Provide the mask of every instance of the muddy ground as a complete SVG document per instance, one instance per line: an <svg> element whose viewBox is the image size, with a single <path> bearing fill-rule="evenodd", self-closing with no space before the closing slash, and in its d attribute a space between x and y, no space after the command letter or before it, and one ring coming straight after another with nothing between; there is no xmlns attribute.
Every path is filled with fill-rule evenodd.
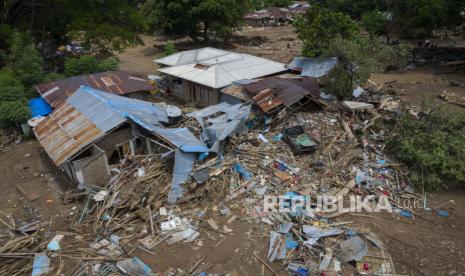
<svg viewBox="0 0 465 276"><path fill-rule="evenodd" d="M455 189L435 193L431 207L438 206L450 200L454 202L441 208L450 211L450 217L444 218L439 217L432 211L419 210L414 221L403 221L389 214L347 215L340 218L341 221L352 222L352 226L363 225L368 226L384 240L396 266L397 273L401 275L465 275L465 212L465 191ZM23 222L42 221L49 221L53 229L66 230L73 215L73 209L83 203L62 204L62 195L69 187L59 176L36 140L27 140L13 145L10 151L0 154L0 210L13 216ZM180 243L170 246L163 244L154 250L155 256L136 249L134 255L139 257L157 271L167 271L171 268L188 268L202 256L206 256L203 262L212 264L206 271L217 273L230 272L234 275L271 275L254 256L255 251L260 256L266 256L268 244L267 232L260 229L258 225L241 219L241 209L238 205L233 211L240 218L230 225L234 232L223 239L216 239L203 232L200 239L191 244ZM403 100L418 104L425 102L435 105L443 105L453 112L463 112L464 108L446 103L436 97L444 90L465 94L465 88L450 86L450 80L464 80L464 75L445 75L437 74L431 69L422 69L415 71L373 75L371 79L377 83L391 82ZM248 29L238 33L238 37L228 48L286 62L299 53L301 45L291 27L271 29ZM157 69L152 59L160 56L161 46L167 38L144 36L145 45L129 49L118 55L121 62L121 69L143 76L153 73ZM196 48L197 44L184 40L175 41L178 49ZM272 263L273 268L280 275L288 275L280 263ZM71 260L68 266L72 267L77 263ZM217 217L219 223L226 218Z"/></svg>

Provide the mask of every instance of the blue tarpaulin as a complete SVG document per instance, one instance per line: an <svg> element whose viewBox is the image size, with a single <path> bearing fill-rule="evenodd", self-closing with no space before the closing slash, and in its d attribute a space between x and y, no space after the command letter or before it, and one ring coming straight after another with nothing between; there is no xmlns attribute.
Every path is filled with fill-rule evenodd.
<svg viewBox="0 0 465 276"><path fill-rule="evenodd" d="M52 111L52 109L50 105L42 98L38 97L39 98L36 98L29 100L28 104L30 109L31 109L32 118L39 116L45 116L51 113Z"/></svg>
<svg viewBox="0 0 465 276"><path fill-rule="evenodd" d="M35 254L35 257L33 262L32 271L32 276L37 276L44 275L48 274L49 271L50 261L49 257L44 253L37 253L39 254Z"/></svg>
<svg viewBox="0 0 465 276"><path fill-rule="evenodd" d="M168 203L175 203L183 195L184 189L183 185L189 178L192 171L192 168L196 158L196 153L185 153L178 149L175 149L175 160L173 172L173 177L171 187L168 196Z"/></svg>
<svg viewBox="0 0 465 276"><path fill-rule="evenodd" d="M250 171L246 169L243 165L239 163L235 163L233 169L233 170L241 175L244 179L244 180L248 180L252 178L252 175Z"/></svg>

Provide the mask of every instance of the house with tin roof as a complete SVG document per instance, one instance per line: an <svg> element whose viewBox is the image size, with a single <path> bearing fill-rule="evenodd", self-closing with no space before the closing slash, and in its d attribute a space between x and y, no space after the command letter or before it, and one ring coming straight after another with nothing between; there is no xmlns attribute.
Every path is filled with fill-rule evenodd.
<svg viewBox="0 0 465 276"><path fill-rule="evenodd" d="M220 98L220 90L240 80L253 79L276 75L286 71L285 64L267 59L246 54L227 51L214 48L207 47L203 48L176 53L172 55L154 60L161 68L157 71L162 74L167 81L164 90L168 93L186 102L201 106L207 106L217 104Z"/></svg>

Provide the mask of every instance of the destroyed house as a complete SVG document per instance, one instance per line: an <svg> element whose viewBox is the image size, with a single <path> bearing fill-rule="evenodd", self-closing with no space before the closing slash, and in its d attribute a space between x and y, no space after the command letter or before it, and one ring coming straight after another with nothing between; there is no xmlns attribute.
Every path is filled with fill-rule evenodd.
<svg viewBox="0 0 465 276"><path fill-rule="evenodd" d="M320 105L319 99L320 91L318 81L314 78L293 78L269 77L243 86L244 90L248 92L252 101L263 113L273 115L281 112L282 115L291 113L302 107L312 104Z"/></svg>
<svg viewBox="0 0 465 276"><path fill-rule="evenodd" d="M190 152L209 150L185 128L174 129L165 129L163 124L168 124L181 117L181 110L173 106L152 103L120 96L93 89L87 86L82 86L60 105L46 118L34 128L34 132L39 142L55 165L63 171L72 182L78 184L82 187L86 185L105 185L110 175L110 165L119 163L130 156L138 154L151 153L156 150L160 152L173 152L180 148Z"/></svg>
<svg viewBox="0 0 465 276"><path fill-rule="evenodd" d="M155 60L161 67L158 71L163 74L165 79L167 80L165 90L168 94L172 94L176 97L186 102L194 103L200 106L207 106L217 104L220 98L220 90L236 81L247 79L254 79L278 74L287 70L284 64L266 59L246 54L231 52L207 47L199 49L181 52L159 59Z"/></svg>
<svg viewBox="0 0 465 276"><path fill-rule="evenodd" d="M250 26L257 27L267 27L284 25L292 21L292 17L289 9L285 8L275 7L269 7L269 8L262 10L245 14L243 17L245 24Z"/></svg>
<svg viewBox="0 0 465 276"><path fill-rule="evenodd" d="M131 75L122 71L110 71L99 73L72 77L61 80L54 81L37 85L36 90L41 96L46 101L54 108L58 107L62 103L83 85L96 89L118 95L142 99L146 94L154 89L154 86L148 81Z"/></svg>

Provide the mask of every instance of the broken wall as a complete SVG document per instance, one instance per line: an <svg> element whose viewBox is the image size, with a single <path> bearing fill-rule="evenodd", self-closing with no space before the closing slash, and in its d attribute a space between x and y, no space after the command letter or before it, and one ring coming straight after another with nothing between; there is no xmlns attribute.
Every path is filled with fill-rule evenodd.
<svg viewBox="0 0 465 276"><path fill-rule="evenodd" d="M106 184L110 176L110 172L105 151L99 148L95 145L93 145L90 150L91 155L87 157L80 159L72 161L72 165L74 173L79 185L82 187L85 185L89 185L102 186Z"/></svg>

